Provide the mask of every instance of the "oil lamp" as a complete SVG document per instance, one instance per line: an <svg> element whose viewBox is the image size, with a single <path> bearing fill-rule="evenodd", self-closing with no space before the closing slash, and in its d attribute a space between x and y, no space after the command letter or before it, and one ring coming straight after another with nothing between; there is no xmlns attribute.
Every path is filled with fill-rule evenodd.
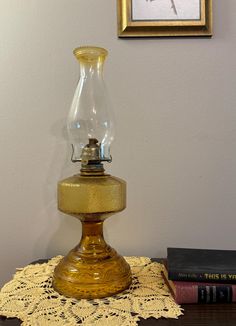
<svg viewBox="0 0 236 326"><path fill-rule="evenodd" d="M82 224L82 236L79 244L66 255L55 268L53 279L53 286L55 290L66 296L79 299L84 298L90 299L106 297L120 292L128 288L131 282L131 273L130 268L125 259L106 243L103 236L103 223L106 218L115 213L123 210L126 206L126 182L120 179L104 173L103 162L111 162L110 147L114 137L114 129L109 102L103 78L103 65L108 52L104 49L97 47L81 47L74 50L74 54L80 64L80 79L72 103L67 122L67 126L69 137L72 147L72 162L81 162L80 173L58 182L58 207L60 211L79 218Z"/></svg>

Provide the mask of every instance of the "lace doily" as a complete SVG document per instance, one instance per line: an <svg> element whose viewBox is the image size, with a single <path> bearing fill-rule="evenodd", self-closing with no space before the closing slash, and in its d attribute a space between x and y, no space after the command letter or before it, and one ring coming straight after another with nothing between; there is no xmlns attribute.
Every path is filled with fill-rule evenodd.
<svg viewBox="0 0 236 326"><path fill-rule="evenodd" d="M53 270L62 257L58 256L53 258L46 263L41 264L29 265L24 268L17 271L12 281L8 282L2 289L0 293L0 315L7 317L17 317L23 321L22 326L44 325L49 326L55 325L58 326L92 325L103 326L107 325L112 326L130 326L136 325L140 318L146 319L150 317L158 318L162 317L169 318L176 318L182 314L182 309L176 304L163 280L161 273L163 265L152 261L148 258L144 257L126 257L127 262L130 264L132 272L132 283L129 289L115 296L103 299L89 300L76 300L59 295L52 287L52 278Z"/></svg>

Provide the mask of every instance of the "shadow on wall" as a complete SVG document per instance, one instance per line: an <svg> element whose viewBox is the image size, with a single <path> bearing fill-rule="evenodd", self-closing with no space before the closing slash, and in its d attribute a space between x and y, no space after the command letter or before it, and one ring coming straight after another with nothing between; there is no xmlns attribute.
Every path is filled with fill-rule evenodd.
<svg viewBox="0 0 236 326"><path fill-rule="evenodd" d="M68 144L65 120L59 120L51 127L51 134L54 138L56 143L51 147L55 149L51 156L51 162L43 191L44 208L42 212L39 213L39 219L41 215L45 221L43 230L35 241L33 253L34 257L47 258L57 255L64 255L79 242L81 234L81 226L79 221L73 217L59 212L57 208L57 185L58 181L79 172L79 165L70 163L71 149ZM61 161L61 165L57 163Z"/></svg>

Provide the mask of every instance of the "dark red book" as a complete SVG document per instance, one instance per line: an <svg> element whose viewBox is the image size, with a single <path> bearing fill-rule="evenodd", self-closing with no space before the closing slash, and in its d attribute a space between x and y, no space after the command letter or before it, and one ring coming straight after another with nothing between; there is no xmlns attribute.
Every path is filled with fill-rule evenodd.
<svg viewBox="0 0 236 326"><path fill-rule="evenodd" d="M163 277L175 300L179 304L187 304L200 303L204 304L211 303L229 303L236 302L236 285L228 284L210 283L196 282L174 281L168 279L168 272L166 266L164 268Z"/></svg>

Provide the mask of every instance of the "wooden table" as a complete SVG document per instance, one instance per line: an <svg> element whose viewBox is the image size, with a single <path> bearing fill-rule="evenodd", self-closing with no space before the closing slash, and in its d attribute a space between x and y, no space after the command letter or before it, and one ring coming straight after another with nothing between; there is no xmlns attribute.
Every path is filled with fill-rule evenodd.
<svg viewBox="0 0 236 326"><path fill-rule="evenodd" d="M151 326L155 325L160 326L236 326L236 304L232 304L204 305L200 305L185 305L181 306L185 309L184 315L177 320L169 319L158 319L150 318L146 320L142 320L139 322L139 326ZM20 326L20 321L15 318L13 319L0 319L0 326ZM121 324L116 326L122 326Z"/></svg>
<svg viewBox="0 0 236 326"><path fill-rule="evenodd" d="M181 305L184 309L184 315L179 317L177 320L173 319L163 319L165 318L158 319L150 318L146 320L142 319L138 325L141 326L151 326L155 325L160 326L236 326L236 304L196 304L192 305ZM21 323L19 319L15 318L11 319L7 319L3 317L0 317L0 326L20 326ZM42 262L41 263L47 260L41 260L36 263ZM160 259L152 259L156 261L160 261ZM116 326L122 326L121 324Z"/></svg>

